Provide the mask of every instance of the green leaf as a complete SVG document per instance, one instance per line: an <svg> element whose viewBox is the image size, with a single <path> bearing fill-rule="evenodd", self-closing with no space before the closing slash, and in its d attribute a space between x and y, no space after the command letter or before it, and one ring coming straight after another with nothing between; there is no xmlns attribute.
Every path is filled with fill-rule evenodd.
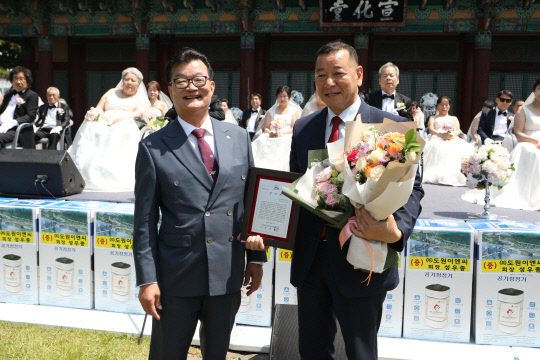
<svg viewBox="0 0 540 360"><path fill-rule="evenodd" d="M412 146L408 148L407 151L410 152L418 152L422 149L421 148L420 146Z"/></svg>
<svg viewBox="0 0 540 360"><path fill-rule="evenodd" d="M405 146L402 142L398 140L394 140L394 143L402 147L403 148L405 148Z"/></svg>
<svg viewBox="0 0 540 360"><path fill-rule="evenodd" d="M412 141L413 139L414 134L414 130L412 129L411 129L406 133L405 138L405 142L408 143Z"/></svg>

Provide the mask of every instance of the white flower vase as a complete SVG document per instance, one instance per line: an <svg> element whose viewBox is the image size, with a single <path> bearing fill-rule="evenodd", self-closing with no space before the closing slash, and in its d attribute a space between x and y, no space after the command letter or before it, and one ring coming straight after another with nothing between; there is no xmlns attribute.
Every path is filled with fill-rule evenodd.
<svg viewBox="0 0 540 360"><path fill-rule="evenodd" d="M495 219L498 217L495 215L490 213L490 204L489 206L490 198L490 185L488 181L484 181L485 189L485 200L484 198L485 203L484 208L484 212L480 214L478 214L478 217L482 219L491 220Z"/></svg>

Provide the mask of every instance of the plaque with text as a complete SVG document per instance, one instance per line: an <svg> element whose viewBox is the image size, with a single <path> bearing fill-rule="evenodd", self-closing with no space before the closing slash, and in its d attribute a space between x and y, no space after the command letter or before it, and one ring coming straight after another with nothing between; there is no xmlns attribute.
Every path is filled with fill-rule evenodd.
<svg viewBox="0 0 540 360"><path fill-rule="evenodd" d="M320 14L320 27L394 27L405 26L407 5L407 0L402 0L398 1L394 0L319 0Z"/></svg>
<svg viewBox="0 0 540 360"><path fill-rule="evenodd" d="M260 235L264 240L265 245L291 250L294 250L299 213L299 206L295 204L292 200L282 195L282 188L287 187L302 175L294 173L259 168L253 167L250 171L249 183L241 235L241 240L246 240L249 236L256 235Z"/></svg>

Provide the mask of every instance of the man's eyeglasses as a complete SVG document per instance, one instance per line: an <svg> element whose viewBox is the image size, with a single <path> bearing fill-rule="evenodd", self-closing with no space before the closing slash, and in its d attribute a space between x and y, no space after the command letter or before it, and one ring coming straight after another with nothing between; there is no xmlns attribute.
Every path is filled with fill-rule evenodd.
<svg viewBox="0 0 540 360"><path fill-rule="evenodd" d="M205 86L206 82L209 78L208 76L197 76L191 79L177 78L171 81L171 84L174 84L177 89L184 89L188 87L190 82L192 82L195 87L199 88Z"/></svg>
<svg viewBox="0 0 540 360"><path fill-rule="evenodd" d="M510 99L500 98L498 99L502 102L510 103L514 100L512 99Z"/></svg>

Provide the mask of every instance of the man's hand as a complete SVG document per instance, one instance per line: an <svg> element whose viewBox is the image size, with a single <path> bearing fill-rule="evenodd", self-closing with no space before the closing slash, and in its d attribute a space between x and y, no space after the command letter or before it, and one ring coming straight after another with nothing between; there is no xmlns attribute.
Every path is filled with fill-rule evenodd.
<svg viewBox="0 0 540 360"><path fill-rule="evenodd" d="M258 235L254 236L249 236L245 242L246 248L246 249L253 250L264 251L268 249L270 247L264 245L264 241L262 237ZM240 239L240 233L237 238Z"/></svg>
<svg viewBox="0 0 540 360"><path fill-rule="evenodd" d="M245 295L249 296L258 289L261 283L263 275L263 265L252 263L248 263L246 266L245 275L244 286L251 285L247 287L248 291Z"/></svg>
<svg viewBox="0 0 540 360"><path fill-rule="evenodd" d="M358 229L355 229L353 225L349 225L353 234L366 240L371 240L389 243L394 243L400 240L402 236L402 232L398 228L393 215L391 215L384 220L378 221L374 219L364 207L360 209L355 209Z"/></svg>
<svg viewBox="0 0 540 360"><path fill-rule="evenodd" d="M160 320L160 316L157 312L156 308L160 310L162 309L160 298L161 295L159 287L157 283L152 284L144 285L140 285L139 296L139 300L142 306L144 311L149 314L157 320Z"/></svg>
<svg viewBox="0 0 540 360"><path fill-rule="evenodd" d="M61 130L62 132L62 128L61 126L57 126L53 128L50 132L50 134L60 134Z"/></svg>

